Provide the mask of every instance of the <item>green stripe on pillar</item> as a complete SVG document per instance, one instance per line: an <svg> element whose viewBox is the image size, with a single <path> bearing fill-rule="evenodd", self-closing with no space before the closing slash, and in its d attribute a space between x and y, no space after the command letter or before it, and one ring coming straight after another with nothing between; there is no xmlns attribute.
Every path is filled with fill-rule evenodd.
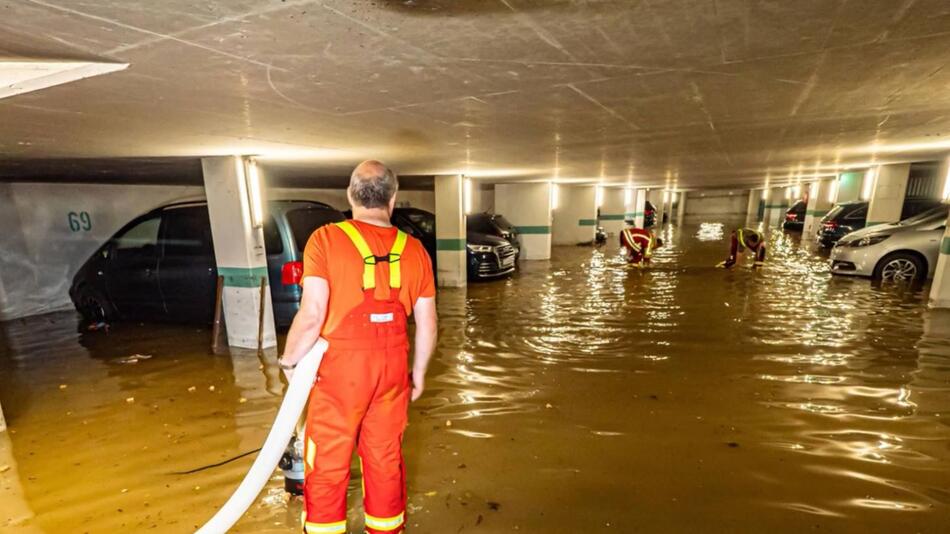
<svg viewBox="0 0 950 534"><path fill-rule="evenodd" d="M940 253L946 255L950 255L950 237L944 237L941 243Z"/></svg>
<svg viewBox="0 0 950 534"><path fill-rule="evenodd" d="M245 288L260 287L262 277L267 280L268 276L267 267L244 268L230 267L218 267L217 270L219 275L224 277L224 285L227 287L238 287Z"/></svg>
<svg viewBox="0 0 950 534"><path fill-rule="evenodd" d="M596 224L596 220L594 219L580 219L578 223L579 226L595 226Z"/></svg>
<svg viewBox="0 0 950 534"><path fill-rule="evenodd" d="M521 234L550 234L551 232L550 226L515 226L517 232Z"/></svg>
<svg viewBox="0 0 950 534"><path fill-rule="evenodd" d="M624 218L624 214L601 214L600 217L601 220L623 220Z"/></svg>
<svg viewBox="0 0 950 534"><path fill-rule="evenodd" d="M448 239L437 239L436 245L437 251L465 251L466 239L450 238Z"/></svg>
<svg viewBox="0 0 950 534"><path fill-rule="evenodd" d="M809 215L815 217L821 217L827 214L829 210L807 210L805 215Z"/></svg>

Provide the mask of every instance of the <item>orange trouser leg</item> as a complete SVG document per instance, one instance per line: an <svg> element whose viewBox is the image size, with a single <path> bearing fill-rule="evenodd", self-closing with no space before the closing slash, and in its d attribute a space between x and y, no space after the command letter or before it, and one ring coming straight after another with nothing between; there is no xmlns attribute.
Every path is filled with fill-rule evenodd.
<svg viewBox="0 0 950 534"><path fill-rule="evenodd" d="M346 498L353 448L360 425L373 396L375 383L373 370L368 359L357 353L335 351L331 348L325 356L318 374L319 378L312 392L308 411L304 457L305 463L305 531L309 534L346 534Z"/></svg>
<svg viewBox="0 0 950 534"><path fill-rule="evenodd" d="M406 427L410 388L407 364L407 346L381 350L374 355L381 366L377 388L365 415L359 436L358 450L363 468L364 505L366 516L366 532L373 534L388 534L404 532L406 501L406 476L401 447L403 433Z"/></svg>

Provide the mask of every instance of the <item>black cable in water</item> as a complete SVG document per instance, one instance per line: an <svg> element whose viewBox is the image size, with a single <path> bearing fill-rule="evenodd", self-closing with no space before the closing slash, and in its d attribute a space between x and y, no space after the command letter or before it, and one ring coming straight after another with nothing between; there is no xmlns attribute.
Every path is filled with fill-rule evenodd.
<svg viewBox="0 0 950 534"><path fill-rule="evenodd" d="M258 449L251 450L217 463L207 465L186 471L168 473L171 475L186 475L195 473L212 468L219 467L234 461L258 452L262 450L262 448L256 448Z"/></svg>

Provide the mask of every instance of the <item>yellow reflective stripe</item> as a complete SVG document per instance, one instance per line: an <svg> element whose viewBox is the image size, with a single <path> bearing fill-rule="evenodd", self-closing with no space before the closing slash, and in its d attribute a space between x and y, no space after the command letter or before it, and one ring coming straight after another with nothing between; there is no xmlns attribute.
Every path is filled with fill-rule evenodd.
<svg viewBox="0 0 950 534"><path fill-rule="evenodd" d="M365 514L365 525L370 528L385 531L393 531L400 527L404 521L404 512L396 516L388 518L378 518L369 514Z"/></svg>
<svg viewBox="0 0 950 534"><path fill-rule="evenodd" d="M316 446L314 442L308 437L306 443L306 450L305 454L306 458L306 464L308 468L312 470L314 467L314 462L316 450Z"/></svg>
<svg viewBox="0 0 950 534"><path fill-rule="evenodd" d="M366 241L355 226L350 221L344 221L336 224L339 228L343 230L357 249L364 262L363 281L363 290L375 288L375 257Z"/></svg>
<svg viewBox="0 0 950 534"><path fill-rule="evenodd" d="M405 250L408 235L400 230L397 234L394 244L389 254L390 274L390 288L397 289L401 287L401 256Z"/></svg>
<svg viewBox="0 0 950 534"><path fill-rule="evenodd" d="M358 456L360 465L361 480L361 484L362 494L365 500L366 493L365 480L365 471L363 467L363 461L361 456Z"/></svg>
<svg viewBox="0 0 950 534"><path fill-rule="evenodd" d="M315 523L305 522L305 532L308 534L345 534L346 530L346 520L330 523Z"/></svg>

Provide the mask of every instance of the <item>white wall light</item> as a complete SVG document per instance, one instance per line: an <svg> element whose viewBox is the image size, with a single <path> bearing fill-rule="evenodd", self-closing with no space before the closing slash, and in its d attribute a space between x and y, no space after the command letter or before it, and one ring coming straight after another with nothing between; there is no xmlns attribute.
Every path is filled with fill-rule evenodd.
<svg viewBox="0 0 950 534"><path fill-rule="evenodd" d="M556 183L551 183L550 198L551 210L556 210L559 205L559 187Z"/></svg>
<svg viewBox="0 0 950 534"><path fill-rule="evenodd" d="M464 210L465 214L469 214L472 212L473 202L473 186L471 178L463 178L463 200Z"/></svg>
<svg viewBox="0 0 950 534"><path fill-rule="evenodd" d="M628 186L624 191L624 206L628 206L632 205L633 201L633 196L634 190Z"/></svg>
<svg viewBox="0 0 950 534"><path fill-rule="evenodd" d="M259 228L263 226L263 200L259 168L255 160L251 158L246 158L245 161L246 172L244 172L244 176L247 186L248 202L251 222L251 226L255 228Z"/></svg>
<svg viewBox="0 0 950 534"><path fill-rule="evenodd" d="M948 169L947 175L945 179L945 183L943 191L943 199L946 201L950 201L950 165L947 165Z"/></svg>
<svg viewBox="0 0 950 534"><path fill-rule="evenodd" d="M832 180L829 188L828 201L833 204L836 202L838 192L840 177Z"/></svg>
<svg viewBox="0 0 950 534"><path fill-rule="evenodd" d="M767 200L768 198L768 188L766 188L762 190L761 196L762 200Z"/></svg>
<svg viewBox="0 0 950 534"><path fill-rule="evenodd" d="M664 190L663 193L663 203L665 203L669 202L670 197L670 193L668 190Z"/></svg>
<svg viewBox="0 0 950 534"><path fill-rule="evenodd" d="M602 186L596 186L595 195L595 203L598 208L602 206L604 198L604 192Z"/></svg>
<svg viewBox="0 0 950 534"><path fill-rule="evenodd" d="M862 200L869 200L872 194L874 185L877 175L877 167L872 167L866 171L863 179L861 196Z"/></svg>

